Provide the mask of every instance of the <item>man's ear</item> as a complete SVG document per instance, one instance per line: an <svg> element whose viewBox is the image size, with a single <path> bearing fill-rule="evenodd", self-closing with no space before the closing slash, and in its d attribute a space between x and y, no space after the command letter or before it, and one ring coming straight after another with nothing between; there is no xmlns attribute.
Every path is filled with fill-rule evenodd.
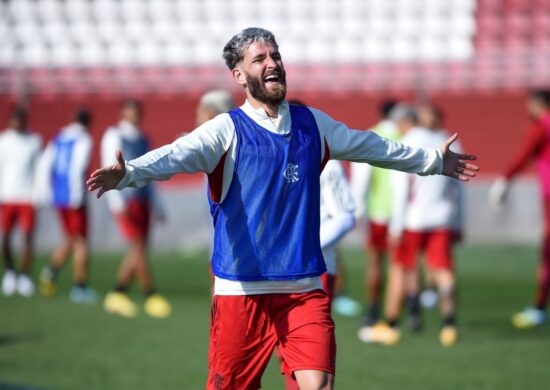
<svg viewBox="0 0 550 390"><path fill-rule="evenodd" d="M240 84L241 86L246 87L246 78L243 71L238 67L236 67L232 70L232 74L236 82Z"/></svg>

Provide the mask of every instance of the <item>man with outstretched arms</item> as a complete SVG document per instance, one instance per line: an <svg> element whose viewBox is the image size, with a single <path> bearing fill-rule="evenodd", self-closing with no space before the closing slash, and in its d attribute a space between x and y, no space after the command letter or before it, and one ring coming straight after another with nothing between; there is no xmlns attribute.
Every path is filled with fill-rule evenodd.
<svg viewBox="0 0 550 390"><path fill-rule="evenodd" d="M413 149L382 139L373 133L351 130L322 112L311 108L290 105L285 101L286 87L284 66L273 34L261 28L247 28L236 35L224 46L223 57L235 81L245 89L247 99L241 107L205 123L190 134L134 160L125 162L121 153L117 153L117 163L94 172L88 182L90 191L98 190L97 197L110 190L143 185L153 180L165 180L178 173L206 172L209 176L211 212L215 229L214 250L212 262L215 284L211 316L208 389L259 389L262 374L276 345L284 361L282 371L294 375L301 389L333 389L336 347L328 297L322 289L320 277L326 270L320 247L320 202L319 175L330 158L369 162L381 166L426 174L444 173L465 180L475 175L476 166L461 160L475 157L451 153L448 148L455 138L449 139L440 150Z"/></svg>
<svg viewBox="0 0 550 390"><path fill-rule="evenodd" d="M35 174L42 147L42 140L40 136L27 128L27 112L21 108L17 108L10 113L7 129L0 133L0 203L2 255L4 266L4 272L2 282L2 291L4 295L10 296L17 292L20 296L29 297L34 294L35 287L30 275L33 257L33 240L35 228ZM18 224L23 234L23 240L19 272L12 249L13 239L13 233Z"/></svg>
<svg viewBox="0 0 550 390"><path fill-rule="evenodd" d="M40 275L40 291L44 297L51 297L56 293L58 274L72 253L73 259L73 284L69 297L74 303L91 303L96 301L97 295L95 291L88 286L88 265L89 260L88 243L88 223L86 203L87 194L85 182L91 159L93 142L89 130L91 115L87 110L80 109L75 112L72 122L60 129L57 135L48 144L40 160L37 176L39 199L42 204L55 207L60 219L65 236L62 243L56 247L52 254L50 262L42 271Z"/></svg>

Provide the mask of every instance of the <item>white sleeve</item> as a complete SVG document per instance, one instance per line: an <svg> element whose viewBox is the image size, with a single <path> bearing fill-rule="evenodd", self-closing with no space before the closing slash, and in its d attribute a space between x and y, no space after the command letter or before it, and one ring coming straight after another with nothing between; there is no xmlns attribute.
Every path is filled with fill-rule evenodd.
<svg viewBox="0 0 550 390"><path fill-rule="evenodd" d="M116 151L121 149L121 140L115 129L110 128L106 132L101 143L101 160L102 166L108 166L116 163ZM126 207L125 201L123 195L118 191L110 191L105 194L109 208L114 213L120 213L124 211Z"/></svg>
<svg viewBox="0 0 550 390"><path fill-rule="evenodd" d="M394 171L396 172L391 172L392 200L392 214L389 226L389 232L391 236L400 237L404 229L407 207L407 202L410 190L410 177L408 173Z"/></svg>
<svg viewBox="0 0 550 390"><path fill-rule="evenodd" d="M38 206L47 206L51 204L52 200L52 193L50 180L55 147L52 142L49 142L46 148L38 160L34 182L34 203Z"/></svg>
<svg viewBox="0 0 550 390"><path fill-rule="evenodd" d="M189 173L204 172L208 174L215 169L223 155L228 151L235 136L235 130L233 122L228 114L221 114L201 126L189 134L179 138L172 143L154 150L136 159L127 162L127 173L116 188L120 189L130 186L136 186L140 187L154 180L166 180L178 173Z"/></svg>
<svg viewBox="0 0 550 390"><path fill-rule="evenodd" d="M355 202L356 208L355 215L357 218L361 218L365 217L366 213L365 200L369 190L370 182L372 175L373 168L370 164L364 163L358 163L352 162L350 165L351 180L350 185L351 189L351 193Z"/></svg>
<svg viewBox="0 0 550 390"><path fill-rule="evenodd" d="M355 224L355 219L353 214L355 207L352 196L346 177L340 164L335 162L329 162L326 167L321 176L322 205L325 209L323 213L330 217L325 219L321 223L320 233L321 247L323 249L334 244L353 228Z"/></svg>
<svg viewBox="0 0 550 390"><path fill-rule="evenodd" d="M413 148L384 138L371 131L362 131L349 129L345 124L336 121L326 114L310 107L317 123L321 137L327 142L331 159L346 160L357 162L366 162L378 167L392 169L423 175L441 174L443 163L441 152L435 148Z"/></svg>
<svg viewBox="0 0 550 390"><path fill-rule="evenodd" d="M86 192L84 182L86 173L90 163L92 148L92 141L91 137L81 137L75 146L74 153L74 160L73 158L70 174L71 175L70 182L73 186L71 193L71 205L74 207L78 207L82 205L86 196Z"/></svg>

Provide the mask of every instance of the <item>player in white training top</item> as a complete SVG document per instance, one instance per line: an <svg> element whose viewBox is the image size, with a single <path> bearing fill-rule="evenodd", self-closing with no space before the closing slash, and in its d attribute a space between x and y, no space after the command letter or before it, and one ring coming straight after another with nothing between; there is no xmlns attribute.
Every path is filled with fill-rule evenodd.
<svg viewBox="0 0 550 390"><path fill-rule="evenodd" d="M35 227L35 208L34 204L36 167L41 151L42 141L40 136L27 129L27 112L21 108L17 108L10 115L7 129L0 133L0 192L2 244L2 254L4 266L4 273L2 281L2 293L8 297L16 292L28 298L34 294L34 284L30 276L33 253L33 238ZM23 246L21 254L21 262L18 275L12 247L13 231L18 224L23 233Z"/></svg>

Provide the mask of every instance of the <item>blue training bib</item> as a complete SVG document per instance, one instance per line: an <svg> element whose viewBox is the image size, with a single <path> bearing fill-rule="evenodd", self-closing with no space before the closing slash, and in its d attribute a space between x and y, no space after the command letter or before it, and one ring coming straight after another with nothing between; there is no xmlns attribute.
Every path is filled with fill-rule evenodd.
<svg viewBox="0 0 550 390"><path fill-rule="evenodd" d="M320 185L321 145L319 133L314 117L307 107L290 106L291 130L288 135L275 134L260 126L239 109L229 112L235 126L237 141L234 173L227 195L220 204L209 198L215 231L212 265L213 273L220 278L245 281L276 280L291 280L321 275L326 269L320 246Z"/></svg>

